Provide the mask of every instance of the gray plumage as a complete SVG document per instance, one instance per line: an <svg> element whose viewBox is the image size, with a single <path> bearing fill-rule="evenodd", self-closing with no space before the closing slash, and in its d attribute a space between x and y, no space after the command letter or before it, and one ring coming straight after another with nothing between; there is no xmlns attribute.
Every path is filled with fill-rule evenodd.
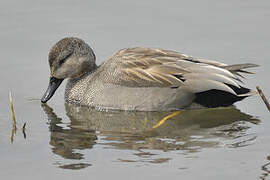
<svg viewBox="0 0 270 180"><path fill-rule="evenodd" d="M192 108L194 104L209 104L209 102L204 103L203 92L207 96L206 101L210 98L215 98L215 94L219 93L218 97L227 103L214 102L217 104L212 106L210 101L210 107L223 106L229 105L250 95L249 90L240 86L241 78L243 76L238 73L250 73L242 69L258 66L254 64L243 64L229 65L215 61L203 59L197 59L190 56L173 51L153 48L143 48L139 47L122 49L111 56L101 65L98 68L95 63L95 56L92 49L82 40L70 37L62 39L51 48L49 55L49 60L51 71L51 76L58 79L62 79L69 78L66 89L65 96L66 101L72 103L85 106L91 106L104 109L137 110L140 111L166 111L187 108ZM231 102L225 98L232 98ZM224 93L224 97L219 95ZM214 92L212 97L211 92Z"/></svg>

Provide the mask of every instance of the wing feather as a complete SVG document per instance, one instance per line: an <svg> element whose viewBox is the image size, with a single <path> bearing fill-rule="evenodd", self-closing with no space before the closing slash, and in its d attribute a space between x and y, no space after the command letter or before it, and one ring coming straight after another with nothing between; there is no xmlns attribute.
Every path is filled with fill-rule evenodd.
<svg viewBox="0 0 270 180"><path fill-rule="evenodd" d="M212 80L226 84L229 84L237 87L240 88L239 84L233 79L228 77L221 74L211 73L188 73L182 76L186 79L205 79Z"/></svg>
<svg viewBox="0 0 270 180"><path fill-rule="evenodd" d="M122 86L141 87L184 87L195 93L205 91L212 89L216 89L228 92L234 94L236 94L233 89L227 85L231 85L240 88L240 87L237 81L242 81L238 78L242 76L238 73L247 72L241 69L257 66L253 64L243 64L229 65L211 60L194 58L190 56L173 51L160 49L148 48L129 48L121 50L113 55L103 66L110 70L102 71L108 74L102 74L105 82L117 84Z"/></svg>
<svg viewBox="0 0 270 180"><path fill-rule="evenodd" d="M217 81L205 79L190 79L185 81L185 87L194 93L197 93L206 91L214 89L219 90L220 90L231 93L232 94L237 95L231 88L223 83Z"/></svg>

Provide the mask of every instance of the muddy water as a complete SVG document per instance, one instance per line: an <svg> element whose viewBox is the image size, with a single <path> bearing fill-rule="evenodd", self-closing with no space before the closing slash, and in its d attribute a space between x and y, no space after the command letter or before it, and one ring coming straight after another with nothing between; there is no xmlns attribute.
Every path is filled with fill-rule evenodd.
<svg viewBox="0 0 270 180"><path fill-rule="evenodd" d="M0 2L0 69L1 84L0 89L0 179L54 179L58 178L73 179L84 179L88 178L99 179L165 179L267 179L270 171L269 158L270 127L269 114L260 99L255 96L238 103L234 107L188 111L182 111L166 121L170 113L164 112L145 113L125 112L102 112L65 104L63 99L64 85L62 85L48 105L41 105L39 100L47 86L49 73L47 59L47 54L53 43L66 36L78 36L92 45L100 64L114 52L124 47L144 46L171 49L195 56L223 61L227 64L249 62L262 65L254 70L255 75L248 75L245 85L252 88L259 84L266 94L270 95L269 75L270 19L270 2L266 0L258 2L252 1L170 1L149 1L145 2L123 1L102 2L98 1L33 1L9 1L5 0ZM11 144L12 124L8 96L10 90L13 94L17 124L17 129ZM20 129L26 121L26 138Z"/></svg>

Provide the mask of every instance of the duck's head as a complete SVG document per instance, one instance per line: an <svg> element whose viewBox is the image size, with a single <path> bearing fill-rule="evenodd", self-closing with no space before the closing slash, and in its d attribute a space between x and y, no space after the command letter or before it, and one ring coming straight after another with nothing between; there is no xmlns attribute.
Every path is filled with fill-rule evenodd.
<svg viewBox="0 0 270 180"><path fill-rule="evenodd" d="M95 60L95 56L92 50L89 45L82 40L78 38L72 37L67 37L57 42L51 49L49 53L48 59L50 68L50 78L49 85L46 91L41 100L42 103L46 103L54 94L56 90L60 85L64 79L69 78L78 78L88 72L95 68L96 68Z"/></svg>

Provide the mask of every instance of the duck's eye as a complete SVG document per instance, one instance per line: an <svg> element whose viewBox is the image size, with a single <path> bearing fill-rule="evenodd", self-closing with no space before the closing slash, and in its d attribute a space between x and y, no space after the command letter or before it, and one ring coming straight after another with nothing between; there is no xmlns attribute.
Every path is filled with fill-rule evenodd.
<svg viewBox="0 0 270 180"><path fill-rule="evenodd" d="M61 65L73 54L71 53L69 54L65 57L63 58L59 61L59 65Z"/></svg>
<svg viewBox="0 0 270 180"><path fill-rule="evenodd" d="M59 65L62 65L65 61L67 59L62 59L59 61Z"/></svg>

